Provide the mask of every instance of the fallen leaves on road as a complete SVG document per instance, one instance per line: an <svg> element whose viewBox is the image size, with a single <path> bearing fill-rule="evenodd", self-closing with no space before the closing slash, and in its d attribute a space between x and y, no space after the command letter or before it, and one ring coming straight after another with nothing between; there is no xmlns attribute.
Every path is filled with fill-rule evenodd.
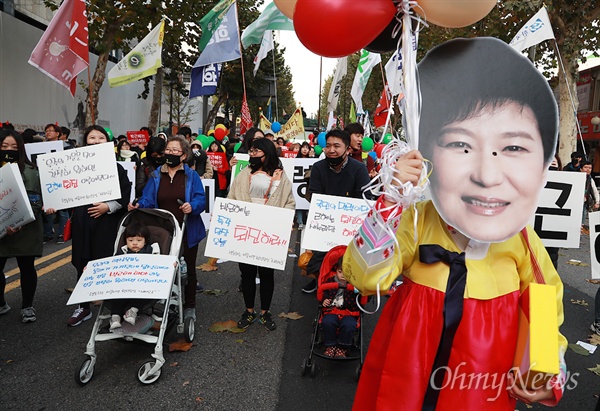
<svg viewBox="0 0 600 411"><path fill-rule="evenodd" d="M584 300L578 300L572 299L570 300L572 304L584 306L589 306L589 304Z"/></svg>
<svg viewBox="0 0 600 411"><path fill-rule="evenodd" d="M174 342L169 345L169 352L172 352L176 351L185 352L189 351L192 347L194 343L189 343L184 340L185 339L181 339L175 342Z"/></svg>
<svg viewBox="0 0 600 411"><path fill-rule="evenodd" d="M219 322L214 323L207 329L211 332L216 333L226 332L237 333L245 332L247 329L242 329L237 327L237 322L233 320L227 320L229 321Z"/></svg>
<svg viewBox="0 0 600 411"><path fill-rule="evenodd" d="M203 294L218 296L220 296L225 294L229 291L226 290L214 289L207 289L202 291Z"/></svg>
<svg viewBox="0 0 600 411"><path fill-rule="evenodd" d="M590 368L588 368L588 370L594 373L599 376L600 376L600 364L597 364L596 367Z"/></svg>
<svg viewBox="0 0 600 411"><path fill-rule="evenodd" d="M600 335L593 333L589 338L588 340L590 344L597 346L600 345Z"/></svg>
<svg viewBox="0 0 600 411"><path fill-rule="evenodd" d="M178 364L178 362L174 362L169 365L172 367L179 365Z"/></svg>
<svg viewBox="0 0 600 411"><path fill-rule="evenodd" d="M6 364L12 363L14 360L10 359L6 361Z"/></svg>
<svg viewBox="0 0 600 411"><path fill-rule="evenodd" d="M195 398L196 402L201 403L204 399L201 397L197 397Z"/></svg>
<svg viewBox="0 0 600 411"><path fill-rule="evenodd" d="M586 281L592 284L600 284L600 279L586 279Z"/></svg>
<svg viewBox="0 0 600 411"><path fill-rule="evenodd" d="M189 381L185 381L182 386L186 386L189 385L190 382Z"/></svg>
<svg viewBox="0 0 600 411"><path fill-rule="evenodd" d="M202 271L214 271L218 270L217 261L219 260L215 258L209 258L207 262L196 267Z"/></svg>
<svg viewBox="0 0 600 411"><path fill-rule="evenodd" d="M239 344L244 343L244 340L242 339L238 339L234 341L237 343L241 343Z"/></svg>
<svg viewBox="0 0 600 411"><path fill-rule="evenodd" d="M580 266L589 267L590 265L586 263L584 263L578 260L570 260L566 263L571 265Z"/></svg>
<svg viewBox="0 0 600 411"><path fill-rule="evenodd" d="M571 350L580 355L585 356L589 356L590 354L588 350L584 348L579 345L571 343L572 344L568 344L568 346Z"/></svg>
<svg viewBox="0 0 600 411"><path fill-rule="evenodd" d="M278 317L286 319L294 320L298 320L302 318L303 318L303 316L296 312L284 313L283 312L279 314Z"/></svg>

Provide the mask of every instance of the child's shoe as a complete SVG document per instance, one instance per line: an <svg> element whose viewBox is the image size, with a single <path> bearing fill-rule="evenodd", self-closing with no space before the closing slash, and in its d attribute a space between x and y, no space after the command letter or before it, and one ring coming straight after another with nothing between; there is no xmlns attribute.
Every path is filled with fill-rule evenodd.
<svg viewBox="0 0 600 411"><path fill-rule="evenodd" d="M138 309L134 307L132 307L126 311L123 317L125 321L132 325L135 325L136 320L138 311Z"/></svg>
<svg viewBox="0 0 600 411"><path fill-rule="evenodd" d="M324 354L325 356L330 357L332 358L336 356L336 353L337 351L335 346L330 346L325 349Z"/></svg>
<svg viewBox="0 0 600 411"><path fill-rule="evenodd" d="M346 348L338 347L336 348L335 357L338 358L346 358L347 354L347 350Z"/></svg>
<svg viewBox="0 0 600 411"><path fill-rule="evenodd" d="M110 330L112 331L118 328L120 328L122 327L121 323L121 319L119 315L112 315L110 321Z"/></svg>

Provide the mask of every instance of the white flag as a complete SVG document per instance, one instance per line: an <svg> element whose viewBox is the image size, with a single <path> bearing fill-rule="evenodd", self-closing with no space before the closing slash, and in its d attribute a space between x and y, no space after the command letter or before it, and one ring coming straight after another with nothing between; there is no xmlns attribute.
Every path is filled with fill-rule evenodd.
<svg viewBox="0 0 600 411"><path fill-rule="evenodd" d="M336 124L336 120L334 116L334 112L330 110L329 114L328 121L326 129L328 131L332 129L335 125Z"/></svg>
<svg viewBox="0 0 600 411"><path fill-rule="evenodd" d="M328 111L331 112L335 111L337 107L338 101L341 91L341 83L343 78L347 73L347 57L339 58L337 64L335 73L334 78L331 84L328 97Z"/></svg>
<svg viewBox="0 0 600 411"><path fill-rule="evenodd" d="M162 66L162 58L161 60L164 30L164 19L120 61L108 72L108 79L110 87L116 87L156 74L158 69Z"/></svg>
<svg viewBox="0 0 600 411"><path fill-rule="evenodd" d="M542 7L525 25L510 42L510 46L514 47L519 52L538 44L543 41L555 38L546 8Z"/></svg>
<svg viewBox="0 0 600 411"><path fill-rule="evenodd" d="M362 102L362 97L373 68L379 63L381 62L381 56L377 53L372 53L364 49L361 50L361 54L353 84L351 91L351 95L356 105L357 114L364 113Z"/></svg>
<svg viewBox="0 0 600 411"><path fill-rule="evenodd" d="M254 76L255 76L262 60L266 57L269 51L273 50L274 46L273 39L273 34L271 30L267 30L264 34L259 51L254 60Z"/></svg>
<svg viewBox="0 0 600 411"><path fill-rule="evenodd" d="M396 50L388 62L385 66L385 72L389 90L392 96L395 96L401 93L402 89L402 56L400 50Z"/></svg>

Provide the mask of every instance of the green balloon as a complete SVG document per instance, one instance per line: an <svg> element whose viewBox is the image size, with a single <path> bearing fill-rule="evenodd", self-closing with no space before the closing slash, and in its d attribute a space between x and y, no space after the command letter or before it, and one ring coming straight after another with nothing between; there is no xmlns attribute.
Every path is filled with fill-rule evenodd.
<svg viewBox="0 0 600 411"><path fill-rule="evenodd" d="M111 129L106 127L104 128L108 135L109 139L109 141L113 141L114 137L114 135Z"/></svg>
<svg viewBox="0 0 600 411"><path fill-rule="evenodd" d="M387 144L391 142L393 138L392 134L388 133L386 133L383 139L383 144Z"/></svg>
<svg viewBox="0 0 600 411"><path fill-rule="evenodd" d="M242 142L239 142L235 144L234 148L234 152L237 153L240 148L242 144Z"/></svg>
<svg viewBox="0 0 600 411"><path fill-rule="evenodd" d="M320 156L323 150L321 146L320 145L316 145L314 146L315 154L317 157Z"/></svg>
<svg viewBox="0 0 600 411"><path fill-rule="evenodd" d="M373 140L369 137L365 137L362 142L362 147L363 151L367 152L372 150L374 145L374 144Z"/></svg>

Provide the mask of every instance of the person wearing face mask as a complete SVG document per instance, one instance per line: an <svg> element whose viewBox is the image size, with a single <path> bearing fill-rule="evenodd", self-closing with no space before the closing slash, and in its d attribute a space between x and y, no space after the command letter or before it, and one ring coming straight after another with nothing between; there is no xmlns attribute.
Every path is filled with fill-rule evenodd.
<svg viewBox="0 0 600 411"><path fill-rule="evenodd" d="M131 191L131 184L122 165L116 164L118 173L120 192L120 198L76 207L73 211L72 220L72 263L77 271L77 281L81 276L85 266L91 261L113 255L113 248L116 238L119 222L126 211ZM100 144L111 144L109 136L105 129L101 126L93 125L85 129L83 138L84 146ZM92 316L89 302L79 305L67 321L67 325L73 327L79 325L83 322L89 320Z"/></svg>
<svg viewBox="0 0 600 411"><path fill-rule="evenodd" d="M285 174L273 143L267 139L262 138L254 140L249 151L249 166L243 169L231 184L228 199L243 201L283 208L295 209L295 201L293 195L292 184ZM242 279L242 291L246 309L238 323L238 328L248 328L257 318L267 330L271 331L277 328L271 316L270 307L274 290L274 269L243 263L239 263ZM261 311L259 315L254 309L254 303L256 291L256 280L257 272L260 279L260 297Z"/></svg>
<svg viewBox="0 0 600 411"><path fill-rule="evenodd" d="M165 160L164 156L164 152L166 145L166 140L159 136L150 138L145 150L146 154L141 160L139 165L136 170L136 198L141 197L144 188L152 172L164 164Z"/></svg>
<svg viewBox="0 0 600 411"><path fill-rule="evenodd" d="M125 139L120 141L117 145L117 150L116 157L117 161L133 162L137 165L139 165L140 161L139 157L137 152L133 151L131 146L129 142Z"/></svg>
<svg viewBox="0 0 600 411"><path fill-rule="evenodd" d="M202 143L198 140L194 140L191 144L192 155L190 157L188 161L188 165L197 172L201 179L212 179L214 172L213 167L206 153L202 148Z"/></svg>
<svg viewBox="0 0 600 411"><path fill-rule="evenodd" d="M202 182L198 174L185 163L191 154L190 145L183 136L174 136L168 139L164 153L165 163L150 174L148 181L138 202L134 205L130 203L127 209L132 210L138 208L160 208L171 212L181 226L185 215L187 215L186 224L183 234L183 257L187 265L188 280L184 291L185 301L183 306L185 319L190 318L196 319L196 262L199 243L207 235L201 216L205 208L206 200ZM179 201L185 201L181 205Z"/></svg>
<svg viewBox="0 0 600 411"><path fill-rule="evenodd" d="M368 184L370 180L367 168L363 162L356 160L350 156L351 150L351 138L348 132L340 130L330 130L326 136L326 146L323 150L325 154L325 158L315 163L312 168L306 199L311 200L313 194L320 194L345 197L362 198L362 187ZM314 278L301 290L306 293L311 293L317 290L317 278L325 253L321 252L313 252L313 256L306 268L309 277Z"/></svg>
<svg viewBox="0 0 600 411"><path fill-rule="evenodd" d="M36 312L32 305L37 285L37 273L35 268L34 259L42 256L42 239L43 235L42 216L42 202L40 181L38 172L30 161L26 157L23 139L20 134L13 130L0 130L0 168L12 163L18 165L34 216L35 220L17 228L8 227L6 235L0 238L0 315L8 313L11 309L4 299L4 292L6 284L6 279L4 273L4 268L8 258L16 257L20 273L22 299L21 318L23 323L36 322Z"/></svg>

